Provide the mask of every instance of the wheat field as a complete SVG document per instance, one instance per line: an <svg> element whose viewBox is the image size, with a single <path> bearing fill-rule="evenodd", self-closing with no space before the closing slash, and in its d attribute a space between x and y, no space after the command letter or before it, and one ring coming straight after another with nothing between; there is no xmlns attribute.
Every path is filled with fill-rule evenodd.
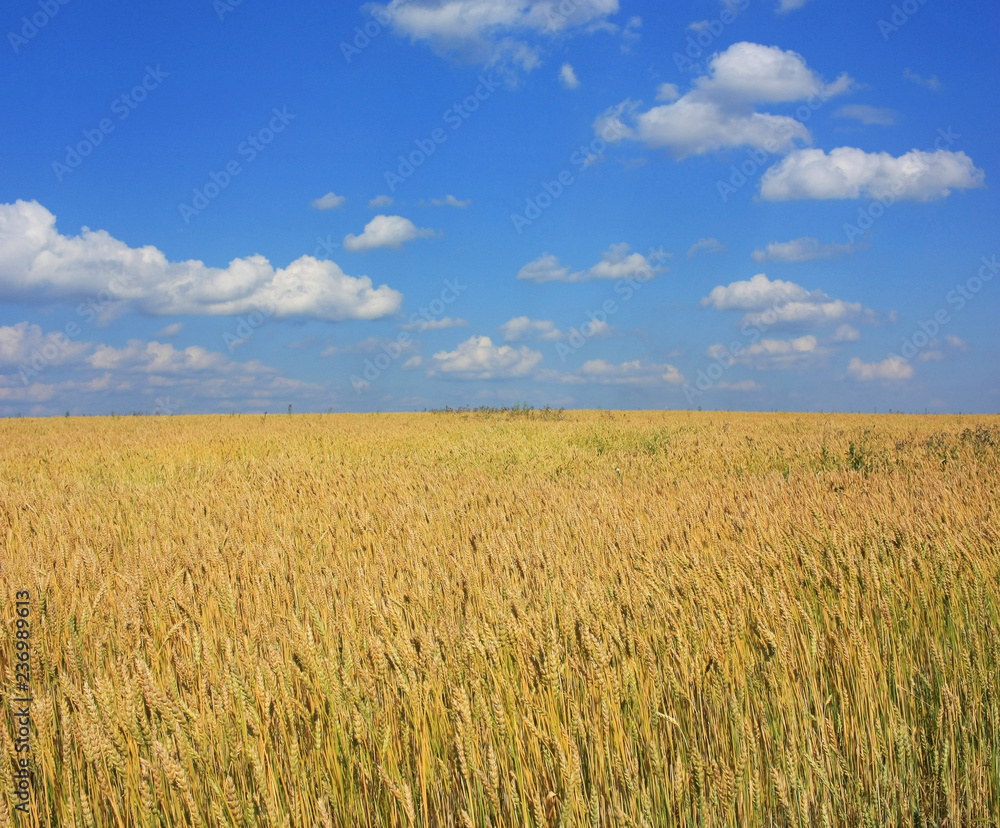
<svg viewBox="0 0 1000 828"><path fill-rule="evenodd" d="M0 718L0 826L135 826L996 826L1000 802L1000 417L788 414L503 411L406 414L135 417L0 421ZM15 694L16 593L30 593L31 724L29 801L17 810Z"/></svg>

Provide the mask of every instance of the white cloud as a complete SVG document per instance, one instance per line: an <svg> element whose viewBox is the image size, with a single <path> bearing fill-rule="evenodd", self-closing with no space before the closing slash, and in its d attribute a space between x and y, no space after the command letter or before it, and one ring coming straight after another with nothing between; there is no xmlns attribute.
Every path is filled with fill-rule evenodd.
<svg viewBox="0 0 1000 828"><path fill-rule="evenodd" d="M46 335L38 325L23 321L11 326L0 326L0 367L26 365L30 368L33 355L38 354L40 358L39 365L59 365L73 362L89 349L89 344L72 340L63 332L50 332Z"/></svg>
<svg viewBox="0 0 1000 828"><path fill-rule="evenodd" d="M750 280L733 282L726 286L715 286L707 297L701 300L701 305L711 307L717 310L750 310L763 308L783 302L806 299L810 294L804 287L791 282L780 280L770 280L764 273L754 275Z"/></svg>
<svg viewBox="0 0 1000 828"><path fill-rule="evenodd" d="M35 326L25 324L0 329L0 367L11 357L18 365L37 348L50 357L42 375L27 375L35 381L25 386L16 372L0 373L0 414L11 414L19 410L10 404L50 403L31 410L38 415L62 414L66 409L105 412L111 407L128 406L128 410L232 410L237 409L278 410L294 399L325 407L330 405L332 388L281 376L276 370L256 361L236 362L226 355L196 346L179 349L168 343L131 339L121 348L93 342L66 342L56 357L46 345L59 341L51 332L42 338ZM54 377L70 371L71 380L46 382L50 371Z"/></svg>
<svg viewBox="0 0 1000 828"><path fill-rule="evenodd" d="M808 67L800 54L774 47L741 41L712 56L707 75L695 79L693 89L676 100L639 112L640 103L628 100L606 111L594 123L595 132L605 138L638 140L652 148L667 148L678 158L743 146L748 146L771 153L788 152L798 143L811 143L811 134L801 122L792 117L754 111L754 103L789 103L819 96L826 98L848 91L854 83L846 73L829 85ZM666 92L665 99L678 90L661 86L658 95Z"/></svg>
<svg viewBox="0 0 1000 828"><path fill-rule="evenodd" d="M394 205L394 198L389 195L383 194L372 198L368 203L369 208L379 208Z"/></svg>
<svg viewBox="0 0 1000 828"><path fill-rule="evenodd" d="M677 84L666 82L660 84L657 89L656 100L671 102L676 100L681 96Z"/></svg>
<svg viewBox="0 0 1000 828"><path fill-rule="evenodd" d="M930 340L927 350L922 351L916 356L919 362L940 361L954 357L958 354L968 351L969 346L966 341L957 336L951 335L945 335L943 343L936 338Z"/></svg>
<svg viewBox="0 0 1000 828"><path fill-rule="evenodd" d="M618 0L574 0L568 3L563 0L394 0L389 4L375 7L381 14L389 16L394 30L415 42L425 42L439 55L463 61L475 62L503 68L512 66L528 72L540 64L540 53L538 38L601 30L616 32L617 27L609 23L608 18L619 11Z"/></svg>
<svg viewBox="0 0 1000 828"><path fill-rule="evenodd" d="M467 327L469 324L465 319L448 317L443 317L439 319L418 319L413 322L404 324L399 327L405 330L415 330L419 332L448 329L456 327Z"/></svg>
<svg viewBox="0 0 1000 828"><path fill-rule="evenodd" d="M777 47L745 42L732 44L725 52L714 55L710 62L708 76L694 81L700 91L717 96L727 95L744 102L788 103L803 100L815 95L830 97L849 91L855 83L845 73L832 83L824 83L819 75L809 69L801 55L793 51L785 51Z"/></svg>
<svg viewBox="0 0 1000 828"><path fill-rule="evenodd" d="M423 364L423 358L419 355L415 355L403 362L401 366L401 370L413 370L422 366Z"/></svg>
<svg viewBox="0 0 1000 828"><path fill-rule="evenodd" d="M833 338L835 342L857 341L861 338L861 334L859 330L851 325L846 323L839 326L835 332Z"/></svg>
<svg viewBox="0 0 1000 828"><path fill-rule="evenodd" d="M571 273L569 268L560 264L556 256L546 253L539 258L522 267L517 275L518 279L541 283L553 281L561 281L565 282L580 281L580 278L571 278L579 275Z"/></svg>
<svg viewBox="0 0 1000 828"><path fill-rule="evenodd" d="M940 91L942 87L942 83L936 75L933 75L928 78L923 77L917 73L913 72L908 68L905 68L903 75L904 78L934 91Z"/></svg>
<svg viewBox="0 0 1000 828"><path fill-rule="evenodd" d="M589 382L603 384L632 385L663 383L674 385L684 384L687 380L676 367L670 364L658 364L637 360L616 364L603 359L594 359L584 363L578 371L578 376Z"/></svg>
<svg viewBox="0 0 1000 828"><path fill-rule="evenodd" d="M833 258L853 252L854 248L849 244L841 244L837 243L821 244L815 237L803 237L786 242L771 242L763 249L755 249L750 255L755 262L775 261L788 262L801 262L823 258Z"/></svg>
<svg viewBox="0 0 1000 828"><path fill-rule="evenodd" d="M872 363L865 363L856 357L851 359L847 371L850 376L860 381L886 380L899 381L910 379L914 373L913 367L900 357L896 356L891 356L880 362Z"/></svg>
<svg viewBox="0 0 1000 828"><path fill-rule="evenodd" d="M639 40L643 21L640 16L635 15L630 17L621 31L622 43L621 50L625 53L629 52L633 44Z"/></svg>
<svg viewBox="0 0 1000 828"><path fill-rule="evenodd" d="M161 374L188 373L221 369L227 366L251 365L257 370L269 370L257 363L233 363L222 353L209 351L201 346L192 346L179 350L170 344L153 341L148 342L132 339L122 348L99 344L87 360L88 364L96 370L121 372L128 371Z"/></svg>
<svg viewBox="0 0 1000 828"><path fill-rule="evenodd" d="M19 201L13 204L0 204L0 297L28 301L69 301L108 292L115 298L108 312L136 311L152 315L234 315L263 310L279 318L298 317L332 320L373 319L397 312L403 295L385 285L374 288L368 276L348 277L335 262L303 256L283 268L275 268L261 254L232 260L226 268L209 267L199 260L172 262L156 247L131 248L106 232L84 228L79 236L63 236L55 229L56 216L36 202Z"/></svg>
<svg viewBox="0 0 1000 828"><path fill-rule="evenodd" d="M742 380L737 382L721 381L717 382L714 387L721 390L744 391L751 391L760 390L761 386L756 382L752 380Z"/></svg>
<svg viewBox="0 0 1000 828"><path fill-rule="evenodd" d="M881 108L860 104L842 106L832 114L834 118L844 118L856 120L865 125L875 125L890 126L895 124L900 113L890 108Z"/></svg>
<svg viewBox="0 0 1000 828"><path fill-rule="evenodd" d="M731 355L726 346L719 344L711 346L706 353L710 358L717 359L730 355L734 363L749 365L759 370L783 370L799 368L828 353L827 349L820 347L818 339L811 334L793 339L783 339L765 338L742 349L738 355Z"/></svg>
<svg viewBox="0 0 1000 828"><path fill-rule="evenodd" d="M310 203L312 207L319 210L327 210L341 207L346 201L346 196L337 195L331 191L319 198L315 199Z"/></svg>
<svg viewBox="0 0 1000 828"><path fill-rule="evenodd" d="M174 337L180 333L184 326L184 324L180 322L176 322L167 325L156 332L155 336L160 336L168 338Z"/></svg>
<svg viewBox="0 0 1000 828"><path fill-rule="evenodd" d="M820 290L809 291L796 283L779 280L771 280L764 274L757 274L749 280L734 282L726 286L716 286L699 304L719 310L748 310L742 320L743 324L765 328L777 326L810 326L828 324L860 316L870 321L874 318L875 314L860 303L851 303L832 298Z"/></svg>
<svg viewBox="0 0 1000 828"><path fill-rule="evenodd" d="M556 327L552 320L533 320L526 316L520 316L510 319L499 327L505 341L509 342L532 338L536 338L548 341L555 341L564 338L565 334Z"/></svg>
<svg viewBox="0 0 1000 828"><path fill-rule="evenodd" d="M443 351L434 354L435 366L428 372L433 375L439 372L465 379L475 379L480 380L502 378L523 377L531 373L543 359L542 354L525 346L516 349L510 345L496 346L488 336L474 336L460 344L453 352Z"/></svg>
<svg viewBox="0 0 1000 828"><path fill-rule="evenodd" d="M471 199L459 200L453 194L449 194L443 199L432 198L430 203L434 206L449 206L459 208L466 208L472 204Z"/></svg>
<svg viewBox="0 0 1000 828"><path fill-rule="evenodd" d="M718 239L712 237L700 238L691 246L687 252L687 258L692 258L697 252L704 251L710 253L719 253L727 251L725 247Z"/></svg>
<svg viewBox="0 0 1000 828"><path fill-rule="evenodd" d="M364 231L360 235L348 234L343 241L345 249L352 252L365 251L383 247L398 249L406 242L419 238L433 237L435 233L432 229L418 228L410 220L400 216L377 215L365 225Z"/></svg>
<svg viewBox="0 0 1000 828"><path fill-rule="evenodd" d="M581 331L586 335L589 340L604 338L612 335L617 330L606 321L591 317L590 321L581 326Z"/></svg>
<svg viewBox="0 0 1000 828"><path fill-rule="evenodd" d="M810 326L828 324L859 316L866 312L861 302L851 303L836 299L831 299L818 291L808 299L803 301L788 301L772 309L746 314L743 319L744 323L754 326L794 325L801 326ZM867 316L872 316L870 311Z"/></svg>
<svg viewBox="0 0 1000 828"><path fill-rule="evenodd" d="M542 283L556 281L574 283L598 279L651 278L654 273L661 272L664 268L653 267L643 255L637 252L629 253L630 247L627 243L612 244L602 255L601 261L587 270L571 272L569 268L562 265L555 256L545 253L538 259L524 266L517 275L518 279Z"/></svg>
<svg viewBox="0 0 1000 828"><path fill-rule="evenodd" d="M580 82L572 65L568 63L564 63L560 69L559 78L561 83L566 89L575 90L580 86Z"/></svg>
<svg viewBox="0 0 1000 828"><path fill-rule="evenodd" d="M779 4L777 10L780 13L785 13L802 8L810 0L779 0Z"/></svg>
<svg viewBox="0 0 1000 828"><path fill-rule="evenodd" d="M818 149L801 149L793 152L765 173L760 184L760 195L763 200L890 198L901 200L924 201L948 196L952 189L969 189L983 186L984 174L964 152L938 150L931 152L914 150L899 157L894 157L887 153L867 153L858 148L841 147L828 152Z"/></svg>

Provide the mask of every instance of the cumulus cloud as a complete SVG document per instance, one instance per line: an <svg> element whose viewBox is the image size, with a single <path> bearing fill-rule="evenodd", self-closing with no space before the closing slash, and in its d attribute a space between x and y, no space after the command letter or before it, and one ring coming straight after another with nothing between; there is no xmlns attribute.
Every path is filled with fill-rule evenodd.
<svg viewBox="0 0 1000 828"><path fill-rule="evenodd" d="M560 81L565 88L572 90L576 89L581 85L572 65L568 63L564 63L560 70L559 77Z"/></svg>
<svg viewBox="0 0 1000 828"><path fill-rule="evenodd" d="M899 114L896 110L888 108L881 108L860 104L854 104L841 107L833 113L833 117L856 120L865 125L875 125L890 126L895 124Z"/></svg>
<svg viewBox="0 0 1000 828"><path fill-rule="evenodd" d="M383 194L372 198L368 203L369 208L379 208L394 205L394 198L389 195Z"/></svg>
<svg viewBox="0 0 1000 828"><path fill-rule="evenodd" d="M732 282L725 286L715 286L707 297L703 298L699 304L719 310L747 310L763 308L783 302L806 299L810 295L808 290L797 284L779 279L771 280L764 273L754 275L750 280Z"/></svg>
<svg viewBox="0 0 1000 828"><path fill-rule="evenodd" d="M360 235L348 234L343 243L346 250L354 252L365 251L384 247L398 250L406 242L419 238L434 237L434 230L426 228L417 228L409 219L394 215L378 215L368 222Z"/></svg>
<svg viewBox="0 0 1000 828"><path fill-rule="evenodd" d="M456 327L467 327L469 324L465 319L448 317L447 316L437 319L421 319L401 325L401 328L405 330L415 330L420 332L449 329Z"/></svg>
<svg viewBox="0 0 1000 828"><path fill-rule="evenodd" d="M29 412L41 416L60 414L69 409L78 412L106 412L111 407L138 408L160 413L185 410L276 410L294 399L328 407L331 399L332 388L284 377L278 371L257 361L237 362L225 354L194 345L181 349L164 342L132 339L120 348L96 342L70 340L60 331L43 332L28 322L0 328L0 416L20 412L20 405L33 405Z"/></svg>
<svg viewBox="0 0 1000 828"><path fill-rule="evenodd" d="M519 316L511 319L499 327L505 341L509 342L532 338L536 338L548 341L555 341L564 338L565 334L556 327L552 320L534 320L526 316Z"/></svg>
<svg viewBox="0 0 1000 828"><path fill-rule="evenodd" d="M678 159L747 145L769 153L782 153L811 142L811 135L803 123L793 117L757 112L754 105L803 101L817 96L824 100L849 90L855 82L845 73L832 83L826 83L808 67L801 55L772 46L740 41L712 57L707 74L696 79L691 91L670 102L640 112L640 102L627 100L608 110L596 119L593 129L606 140L637 140L652 148L668 148ZM658 95L667 101L675 90L661 86Z"/></svg>
<svg viewBox="0 0 1000 828"><path fill-rule="evenodd" d="M516 349L509 345L495 346L489 336L474 336L460 344L454 351L442 351L433 355L434 365L428 373L432 375L440 373L463 379L481 380L522 377L529 375L542 361L542 354L525 346Z"/></svg>
<svg viewBox="0 0 1000 828"><path fill-rule="evenodd" d="M885 152L869 153L853 147L841 147L828 152L818 149L802 149L793 152L765 173L760 184L760 197L765 200L886 198L891 197L899 200L924 201L949 196L952 189L966 189L983 187L985 173L976 167L966 153L941 150L931 152L914 150L896 158Z"/></svg>
<svg viewBox="0 0 1000 828"><path fill-rule="evenodd" d="M801 55L793 51L746 42L732 44L726 51L714 56L710 62L708 75L694 82L700 90L721 96L728 95L745 102L787 103L804 100L814 95L831 97L850 90L855 83L848 75L842 74L833 83L824 83L820 76L810 69Z"/></svg>
<svg viewBox="0 0 1000 828"><path fill-rule="evenodd" d="M56 217L37 202L18 201L13 204L0 204L0 296L19 301L70 301L106 293L114 299L109 308L115 312L130 310L153 315L235 315L261 310L279 318L296 317L330 320L373 319L397 312L403 295L385 285L375 288L367 276L349 277L332 261L303 256L283 268L276 268L261 254L232 260L226 268L209 267L197 259L171 263L157 247L132 248L103 231L84 228L79 236L64 236L56 230Z"/></svg>
<svg viewBox="0 0 1000 828"><path fill-rule="evenodd" d="M827 354L828 350L821 347L817 338L813 334L791 339L765 338L742 349L738 354L734 355L722 344L713 345L706 352L710 358L721 359L729 355L734 363L749 365L759 370L784 370L797 368Z"/></svg>
<svg viewBox="0 0 1000 828"><path fill-rule="evenodd" d="M857 341L861 338L861 334L859 330L853 326L845 323L839 326L835 332L833 338L835 342Z"/></svg>
<svg viewBox="0 0 1000 828"><path fill-rule="evenodd" d="M755 262L775 261L788 262L801 262L823 258L835 258L842 255L853 252L854 248L849 244L832 243L822 244L814 237L802 237L786 242L772 242L762 249L755 249L750 255Z"/></svg>
<svg viewBox="0 0 1000 828"><path fill-rule="evenodd" d="M648 279L665 268L652 266L645 256L637 252L629 253L630 247L627 243L612 244L602 255L601 261L586 270L572 272L569 267L562 265L554 255L545 253L538 259L524 266L517 275L518 279L540 283L557 281L573 283L601 279L618 279L631 278Z"/></svg>
<svg viewBox="0 0 1000 828"><path fill-rule="evenodd" d="M575 0L571 4L559 0L395 0L387 5L375 6L375 11L390 18L390 27L413 42L427 43L436 54L457 60L528 71L539 65L541 52L539 39L598 30L614 32L618 29L607 19L619 11L619 0Z"/></svg>
<svg viewBox="0 0 1000 828"><path fill-rule="evenodd" d="M634 385L664 383L672 385L686 384L685 376L674 366L666 363L660 364L638 360L615 364L603 359L594 359L584 363L576 374L586 381L612 385Z"/></svg>
<svg viewBox="0 0 1000 828"><path fill-rule="evenodd" d="M860 303L852 303L830 297L821 290L810 291L796 283L780 280L771 280L764 274L757 274L749 280L734 282L728 285L714 287L709 295L701 300L701 305L719 310L742 310L747 311L742 320L743 324L767 328L777 326L801 327L828 324L858 317L871 321L876 315Z"/></svg>
<svg viewBox="0 0 1000 828"><path fill-rule="evenodd" d="M890 356L880 362L866 363L856 357L851 359L847 370L849 375L853 378L860 381L872 381L877 380L900 381L910 379L914 373L913 367L899 356Z"/></svg>
<svg viewBox="0 0 1000 828"><path fill-rule="evenodd" d="M959 337L952 335L946 335L943 342L934 337L928 344L927 349L920 352L916 359L921 362L940 361L954 357L967 351L969 347L968 343Z"/></svg>
<svg viewBox="0 0 1000 828"><path fill-rule="evenodd" d="M45 365L59 365L74 362L91 347L86 343L74 341L61 332L51 332L45 335L40 326L24 321L11 326L0 326L0 368L21 366L30 363L33 355L38 354Z"/></svg>
<svg viewBox="0 0 1000 828"><path fill-rule="evenodd" d="M712 237L700 238L691 246L687 252L687 258L691 258L697 253L702 251L710 253L719 253L727 251L725 247L718 239Z"/></svg>
<svg viewBox="0 0 1000 828"><path fill-rule="evenodd" d="M341 207L346 201L346 196L337 195L332 191L319 198L315 199L310 203L312 207L319 210L327 210Z"/></svg>
<svg viewBox="0 0 1000 828"><path fill-rule="evenodd" d="M134 371L161 374L187 373L220 369L228 365L238 365L229 360L223 353L209 351L199 345L177 350L172 344L154 341L146 342L132 338L123 349L100 344L86 360L93 369L113 371ZM264 368L257 363L253 364L256 369Z"/></svg>
<svg viewBox="0 0 1000 828"><path fill-rule="evenodd" d="M432 198L430 203L434 206L449 206L459 208L466 208L471 205L472 201L469 199L462 200L458 199L452 194L448 194L442 199Z"/></svg>
<svg viewBox="0 0 1000 828"><path fill-rule="evenodd" d="M859 301L853 303L838 299L831 299L818 290L806 300L785 302L772 309L749 313L744 316L743 322L753 326L810 326L829 324L864 315L870 318L874 317L873 312L867 311Z"/></svg>

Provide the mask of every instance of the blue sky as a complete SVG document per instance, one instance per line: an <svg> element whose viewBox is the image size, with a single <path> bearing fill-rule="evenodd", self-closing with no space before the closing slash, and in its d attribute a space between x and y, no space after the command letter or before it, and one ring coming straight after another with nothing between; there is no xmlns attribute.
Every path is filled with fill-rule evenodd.
<svg viewBox="0 0 1000 828"><path fill-rule="evenodd" d="M0 416L66 413L393 410L524 403L570 407L992 412L1000 410L999 280L997 14L995 3L887 2L804 0L656 3L621 0L403 0L371 5L212 0L145 3L11 0L0 15L0 100L6 126L0 138Z"/></svg>

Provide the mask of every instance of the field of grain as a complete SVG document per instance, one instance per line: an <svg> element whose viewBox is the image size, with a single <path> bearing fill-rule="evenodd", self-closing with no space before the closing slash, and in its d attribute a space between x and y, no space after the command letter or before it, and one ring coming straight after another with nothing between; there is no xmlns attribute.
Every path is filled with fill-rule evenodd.
<svg viewBox="0 0 1000 828"><path fill-rule="evenodd" d="M812 826L989 826L1000 809L1000 418L656 412L474 413L140 417L0 421L0 825L81 826ZM30 592L31 716L29 816L15 810L15 593Z"/></svg>

